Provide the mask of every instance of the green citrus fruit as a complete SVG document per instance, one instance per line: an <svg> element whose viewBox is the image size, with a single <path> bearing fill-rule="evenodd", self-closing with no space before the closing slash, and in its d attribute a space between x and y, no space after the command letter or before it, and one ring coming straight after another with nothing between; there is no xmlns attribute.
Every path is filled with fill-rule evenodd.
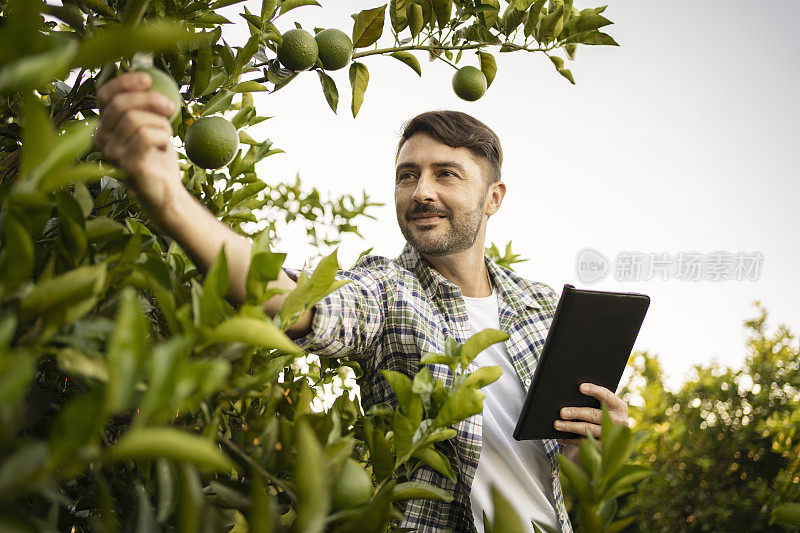
<svg viewBox="0 0 800 533"><path fill-rule="evenodd" d="M155 91L161 93L176 104L173 114L169 117L169 121L173 122L180 112L183 101L182 96L180 95L178 86L170 75L156 68L151 68L142 70L150 75L152 83L149 90Z"/></svg>
<svg viewBox="0 0 800 533"><path fill-rule="evenodd" d="M318 47L318 55L324 70L332 71L341 69L347 65L351 58L353 50L353 44L349 36L342 31L334 28L331 28L320 31L315 37Z"/></svg>
<svg viewBox="0 0 800 533"><path fill-rule="evenodd" d="M332 488L332 502L334 509L339 509L356 507L364 505L372 498L373 486L370 475L352 458L348 458L345 462L339 475Z"/></svg>
<svg viewBox="0 0 800 533"><path fill-rule="evenodd" d="M194 122L188 127L184 138L186 154L195 165L207 169L216 169L225 166L231 162L238 150L238 133L236 128L232 123L221 117L203 117Z"/></svg>
<svg viewBox="0 0 800 533"><path fill-rule="evenodd" d="M283 41L279 46L277 52L278 59L283 66L290 70L297 71L301 71L309 69L315 65L318 55L318 49L317 42L311 34L304 30L296 28L287 31L282 35Z"/></svg>
<svg viewBox="0 0 800 533"><path fill-rule="evenodd" d="M477 100L483 96L487 89L487 79L481 70L473 66L466 66L459 69L455 74L452 80L453 89L457 96L468 101L473 101Z"/></svg>

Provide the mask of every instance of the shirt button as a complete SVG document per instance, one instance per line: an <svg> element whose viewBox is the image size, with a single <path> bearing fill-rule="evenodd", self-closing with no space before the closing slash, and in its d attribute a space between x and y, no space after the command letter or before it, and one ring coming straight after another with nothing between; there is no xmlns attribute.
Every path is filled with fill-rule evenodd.
<svg viewBox="0 0 800 533"><path fill-rule="evenodd" d="M524 381L525 388L526 387L530 387L531 382L532 382L531 378L526 378Z"/></svg>

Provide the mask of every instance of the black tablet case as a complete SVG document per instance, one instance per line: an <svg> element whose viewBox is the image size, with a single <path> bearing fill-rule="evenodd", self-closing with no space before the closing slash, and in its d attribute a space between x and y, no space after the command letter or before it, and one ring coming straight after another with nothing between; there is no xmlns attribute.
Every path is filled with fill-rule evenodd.
<svg viewBox="0 0 800 533"><path fill-rule="evenodd" d="M555 438L579 438L577 434L555 430L553 425L563 407L600 407L600 401L579 392L579 385L584 382L595 383L615 392L650 303L650 298L643 294L576 289L573 285L565 284L513 435L516 440Z"/></svg>

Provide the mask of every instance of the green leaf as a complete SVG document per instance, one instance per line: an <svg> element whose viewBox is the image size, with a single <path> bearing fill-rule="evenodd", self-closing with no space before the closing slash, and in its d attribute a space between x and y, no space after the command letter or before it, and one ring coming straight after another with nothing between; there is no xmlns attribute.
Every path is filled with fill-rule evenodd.
<svg viewBox="0 0 800 533"><path fill-rule="evenodd" d="M4 460L0 468L0 497L7 498L18 498L23 496L27 493L37 489L44 479L48 451L46 443L41 441L28 442L23 445L13 452L8 451L3 454Z"/></svg>
<svg viewBox="0 0 800 533"><path fill-rule="evenodd" d="M115 413L125 410L129 407L134 393L134 386L140 378L148 352L148 322L146 322L135 290L128 287L122 291L114 329L107 346L107 359L109 371L109 380L107 388L106 404L108 412Z"/></svg>
<svg viewBox="0 0 800 533"><path fill-rule="evenodd" d="M410 378L400 372L387 370L381 370L381 374L388 383L398 400L400 407L404 413L408 413L412 397L412 383Z"/></svg>
<svg viewBox="0 0 800 533"><path fill-rule="evenodd" d="M179 467L179 483L180 487L178 524L180 532L195 532L201 530L201 523L205 509L206 499L203 494L201 481L197 470L193 464L183 462Z"/></svg>
<svg viewBox="0 0 800 533"><path fill-rule="evenodd" d="M104 383L108 382L109 377L108 366L104 360L99 358L91 358L74 348L66 347L59 350L56 355L58 366L60 370L74 377L80 377L88 379L93 379Z"/></svg>
<svg viewBox="0 0 800 533"><path fill-rule="evenodd" d="M541 17L544 5L547 0L535 0L528 11L528 16L523 27L523 31L526 38L533 34Z"/></svg>
<svg viewBox="0 0 800 533"><path fill-rule="evenodd" d="M106 265L103 263L94 265L76 268L58 276L41 281L35 285L33 289L26 293L20 303L20 307L24 314L29 315L44 313L56 309L68 309L73 308L83 310L81 315L90 309L84 309L82 304L93 301L105 285ZM71 320L77 320L78 316L70 315Z"/></svg>
<svg viewBox="0 0 800 533"><path fill-rule="evenodd" d="M268 91L268 88L264 85L255 81L250 80L243 82L239 83L231 87L231 91L238 93L257 92L261 92Z"/></svg>
<svg viewBox="0 0 800 533"><path fill-rule="evenodd" d="M370 417L365 417L363 420L365 439L370 455L372 462L373 473L377 481L381 482L390 476L394 470L395 461L391 446L384 435L383 431L373 425Z"/></svg>
<svg viewBox="0 0 800 533"><path fill-rule="evenodd" d="M205 94L206 89L209 85L211 79L212 63L212 53L210 37L206 37L201 40L197 51L197 55L193 62L193 67L191 85L191 95L198 97Z"/></svg>
<svg viewBox="0 0 800 533"><path fill-rule="evenodd" d="M297 280L297 286L289 294L283 304L279 316L281 326L284 330L294 323L297 319L326 295L344 285L348 281L335 279L338 269L337 252L335 251L321 260L314 272L309 278L304 271Z"/></svg>
<svg viewBox="0 0 800 533"><path fill-rule="evenodd" d="M495 381L500 378L503 372L500 366L489 366L485 367L481 367L474 372L467 375L461 386L464 386L476 388L481 388Z"/></svg>
<svg viewBox="0 0 800 533"><path fill-rule="evenodd" d="M487 328L471 336L463 345L460 351L460 361L463 368L467 367L477 355L491 345L500 342L504 342L509 339L509 334L500 330Z"/></svg>
<svg viewBox="0 0 800 533"><path fill-rule="evenodd" d="M617 42L610 36L597 30L572 35L563 41L566 43L576 43L588 45L596 45L619 46Z"/></svg>
<svg viewBox="0 0 800 533"><path fill-rule="evenodd" d="M180 367L187 360L191 346L191 340L184 336L178 335L156 346L152 351L152 355L148 361L150 380L147 391L140 404L136 424L143 424L160 415L173 417L176 406L173 400Z"/></svg>
<svg viewBox="0 0 800 533"><path fill-rule="evenodd" d="M409 66L413 70L420 76L422 76L421 68L420 64L418 60L412 53L404 51L399 51L388 54Z"/></svg>
<svg viewBox="0 0 800 533"><path fill-rule="evenodd" d="M585 438L580 439L579 446L579 459L581 466L594 484L599 480L603 467L601 454L596 440L590 434Z"/></svg>
<svg viewBox="0 0 800 533"><path fill-rule="evenodd" d="M3 229L3 245L0 251L0 280L1 294L7 295L17 288L24 282L29 280L33 272L34 264L34 247L32 238L23 224L10 212L6 211L5 215L5 225Z"/></svg>
<svg viewBox="0 0 800 533"><path fill-rule="evenodd" d="M563 20L564 8L563 4L559 4L555 11L544 16L541 21L538 41L547 43L558 37L563 28Z"/></svg>
<svg viewBox="0 0 800 533"><path fill-rule="evenodd" d="M426 447L416 449L412 452L412 456L418 458L423 462L452 481L456 482L456 475L447 457L435 449L433 445L430 445Z"/></svg>
<svg viewBox="0 0 800 533"><path fill-rule="evenodd" d="M459 360L457 356L429 353L424 353L421 357L419 364L443 364L447 366L454 372L455 368L458 364Z"/></svg>
<svg viewBox="0 0 800 533"><path fill-rule="evenodd" d="M56 198L57 210L59 217L59 223L61 232L60 237L69 256L73 259L75 266L79 263L87 247L87 239L85 233L85 219L80 206L73 196L63 189L56 192Z"/></svg>
<svg viewBox="0 0 800 533"><path fill-rule="evenodd" d="M179 43L185 46L192 46L200 43L197 34L188 32L176 23L164 22L156 22L150 24L137 27L122 25L114 25L100 29L90 37L83 40L72 62L71 68L97 68L108 62L112 62L124 57L128 57L136 52L147 51L156 51L174 48Z"/></svg>
<svg viewBox="0 0 800 533"><path fill-rule="evenodd" d="M280 14L282 15L287 12L298 7L312 5L321 6L316 0L285 0L281 3Z"/></svg>
<svg viewBox="0 0 800 533"><path fill-rule="evenodd" d="M497 486L492 486L491 493L492 491L493 517L493 531L497 533L524 533L525 529L519 516L514 508L502 494Z"/></svg>
<svg viewBox="0 0 800 533"><path fill-rule="evenodd" d="M55 78L64 78L69 71L69 66L77 49L77 45L69 39L52 39L52 46L49 50L33 55L29 55L18 58L0 68L0 94L4 94L19 91L25 91L41 87Z"/></svg>
<svg viewBox="0 0 800 533"><path fill-rule="evenodd" d="M226 90L221 90L208 101L202 111L201 116L207 116L217 112L226 110L230 107L234 94L233 92Z"/></svg>
<svg viewBox="0 0 800 533"><path fill-rule="evenodd" d="M453 0L432 0L432 6L440 29L442 29L450 22L453 4Z"/></svg>
<svg viewBox="0 0 800 533"><path fill-rule="evenodd" d="M159 458L155 460L158 500L158 509L156 519L159 523L164 523L172 514L175 510L179 498L178 485L178 476L174 464L170 461L164 458Z"/></svg>
<svg viewBox="0 0 800 533"><path fill-rule="evenodd" d="M602 442L601 442L603 465L603 478L607 479L614 475L625 462L629 459L633 446L633 438L632 431L627 427L613 423L606 407L603 403L601 426Z"/></svg>
<svg viewBox="0 0 800 533"><path fill-rule="evenodd" d="M412 452L413 438L416 428L412 421L399 410L394 412L394 440L396 455L396 462L395 467L397 467L406 461L410 456Z"/></svg>
<svg viewBox="0 0 800 533"><path fill-rule="evenodd" d="M109 462L113 462L131 459L151 459L164 458L172 460L191 463L204 470L211 471L228 472L234 469L233 462L208 440L195 434L169 427L144 427L131 429L123 435L113 448L108 451L105 459Z"/></svg>
<svg viewBox="0 0 800 533"><path fill-rule="evenodd" d="M113 220L106 217L96 217L86 221L85 229L86 237L89 242L102 242L111 240L123 234L125 230L124 226Z"/></svg>
<svg viewBox="0 0 800 533"><path fill-rule="evenodd" d="M601 494L602 499L610 500L618 497L633 490L633 485L639 481L649 477L652 473L651 467L634 464L626 464L618 469L614 476L605 483L604 488Z"/></svg>
<svg viewBox="0 0 800 533"><path fill-rule="evenodd" d="M9 405L14 405L23 400L31 384L36 368L34 359L26 356L18 356L12 357L4 355L0 360L0 401L4 406Z"/></svg>
<svg viewBox="0 0 800 533"><path fill-rule="evenodd" d="M771 513L771 518L775 521L784 522L796 526L800 526L800 503L788 503L777 506Z"/></svg>
<svg viewBox="0 0 800 533"><path fill-rule="evenodd" d="M119 172L110 167L95 163L79 163L75 165L61 170L48 172L39 182L38 187L39 192L46 193L71 183L81 183L89 181L97 181L106 176L112 176L119 175Z"/></svg>
<svg viewBox="0 0 800 533"><path fill-rule="evenodd" d="M487 79L487 86L491 86L491 84L495 77L497 72L497 67L496 62L494 58L490 53L484 52L479 52L480 69L483 72Z"/></svg>
<svg viewBox="0 0 800 533"><path fill-rule="evenodd" d="M448 398L439 410L435 420L435 426L440 427L449 426L457 422L465 419L482 411L485 394L477 389L470 387L466 387L462 385L457 391Z"/></svg>
<svg viewBox="0 0 800 533"><path fill-rule="evenodd" d="M38 168L52 150L56 140L55 134L50 124L48 114L41 102L35 97L28 94L23 98L23 125L22 136L23 146L20 173L23 178L33 174L34 170Z"/></svg>
<svg viewBox="0 0 800 533"><path fill-rule="evenodd" d="M423 28L425 21L423 9L420 4L412 3L407 6L406 18L408 22L408 26L412 37L416 37Z"/></svg>
<svg viewBox="0 0 800 533"><path fill-rule="evenodd" d="M592 506L595 502L592 493L589 479L584 471L580 467L564 456L559 454L557 457L562 474L563 473L571 487L575 492L581 503Z"/></svg>
<svg viewBox="0 0 800 533"><path fill-rule="evenodd" d="M216 259L209 268L204 280L203 285L202 297L200 299L200 323L206 326L212 326L218 323L224 314L224 309L223 302L229 286L229 274L224 247L221 247L218 255Z"/></svg>
<svg viewBox="0 0 800 533"><path fill-rule="evenodd" d="M212 343L221 342L242 342L251 345L277 349L286 353L298 353L302 351L284 333L269 320L242 316L238 316L229 319L216 327L208 334L207 341Z"/></svg>
<svg viewBox="0 0 800 533"><path fill-rule="evenodd" d="M448 502L452 501L453 497L451 493L440 488L426 483L416 482L406 482L395 485L390 497L394 501L408 499L423 499L444 501Z"/></svg>
<svg viewBox="0 0 800 533"><path fill-rule="evenodd" d="M259 304L267 299L268 283L277 279L286 255L269 251L269 233L265 230L254 237L251 253L251 259L247 277L247 304Z"/></svg>
<svg viewBox="0 0 800 533"><path fill-rule="evenodd" d="M51 468L57 468L70 458L77 459L77 453L82 447L93 444L98 441L105 422L102 398L98 392L91 392L78 396L61 409L50 433L49 446L49 461Z"/></svg>
<svg viewBox="0 0 800 533"><path fill-rule="evenodd" d="M384 5L376 8L364 10L359 12L355 19L352 35L352 41L355 48L360 48L372 45L379 39L382 33L385 17L386 3Z"/></svg>
<svg viewBox="0 0 800 533"><path fill-rule="evenodd" d="M261 14L260 12L262 21L270 20L276 9L277 8L278 0L262 0Z"/></svg>
<svg viewBox="0 0 800 533"><path fill-rule="evenodd" d="M320 533L325 529L325 518L329 510L328 483L328 478L325 453L315 434L303 417L296 423L295 434L297 442L297 458L295 466L295 478L298 499L297 510L297 517L294 524L295 530L299 532Z"/></svg>
<svg viewBox="0 0 800 533"><path fill-rule="evenodd" d="M335 81L328 75L321 70L317 70L324 95L327 102L335 114L337 111L339 96Z"/></svg>
<svg viewBox="0 0 800 533"><path fill-rule="evenodd" d="M411 0L391 0L389 6L390 22L395 33L398 33L404 29L405 29L408 24L407 17L407 10L408 6L411 2Z"/></svg>
<svg viewBox="0 0 800 533"><path fill-rule="evenodd" d="M570 19L564 26L564 32L569 35L591 31L612 24L611 21L599 14L584 14Z"/></svg>
<svg viewBox="0 0 800 533"><path fill-rule="evenodd" d="M618 533L622 531L635 521L637 517L635 516L630 516L625 518L614 521L603 529L603 533Z"/></svg>

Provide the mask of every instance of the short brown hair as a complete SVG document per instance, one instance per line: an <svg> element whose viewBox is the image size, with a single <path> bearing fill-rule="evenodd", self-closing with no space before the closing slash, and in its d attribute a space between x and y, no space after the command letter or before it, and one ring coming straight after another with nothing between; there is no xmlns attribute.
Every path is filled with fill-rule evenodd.
<svg viewBox="0 0 800 533"><path fill-rule="evenodd" d="M463 112L447 110L424 112L412 118L403 125L400 140L397 148L396 157L405 142L413 135L417 133L425 133L442 143L454 148L463 147L469 149L477 157L487 162L490 173L488 183L495 183L500 181L503 155L499 138L491 129L482 122Z"/></svg>

